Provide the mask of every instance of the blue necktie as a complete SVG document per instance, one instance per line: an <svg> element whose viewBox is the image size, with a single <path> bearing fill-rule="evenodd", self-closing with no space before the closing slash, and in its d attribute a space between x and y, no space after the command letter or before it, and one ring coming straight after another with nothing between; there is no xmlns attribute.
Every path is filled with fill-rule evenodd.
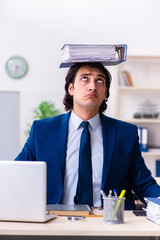
<svg viewBox="0 0 160 240"><path fill-rule="evenodd" d="M91 154L90 135L90 133L88 129L88 122L83 121L80 125L84 128L83 129L81 136L79 154L79 175L77 189L77 203L80 204L86 204L90 206L91 208L93 205L93 199L92 180L92 173Z"/></svg>

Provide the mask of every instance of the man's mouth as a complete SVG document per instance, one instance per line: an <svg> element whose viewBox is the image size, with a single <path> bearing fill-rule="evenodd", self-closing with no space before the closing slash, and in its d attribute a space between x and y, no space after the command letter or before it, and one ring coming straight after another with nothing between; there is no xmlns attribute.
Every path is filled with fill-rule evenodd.
<svg viewBox="0 0 160 240"><path fill-rule="evenodd" d="M93 98L97 98L97 94L93 93L89 93L88 95L87 93L87 97Z"/></svg>

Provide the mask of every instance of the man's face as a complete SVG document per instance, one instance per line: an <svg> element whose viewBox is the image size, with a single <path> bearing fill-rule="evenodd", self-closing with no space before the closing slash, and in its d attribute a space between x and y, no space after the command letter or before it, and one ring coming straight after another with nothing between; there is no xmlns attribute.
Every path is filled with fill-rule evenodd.
<svg viewBox="0 0 160 240"><path fill-rule="evenodd" d="M68 89L70 95L73 96L73 108L74 112L80 111L82 110L86 110L90 111L95 112L95 114L99 112L99 108L102 102L106 97L107 90L106 87L106 83L105 74L101 72L101 70L97 68L93 68L88 66L82 66L77 72L74 83L70 83Z"/></svg>

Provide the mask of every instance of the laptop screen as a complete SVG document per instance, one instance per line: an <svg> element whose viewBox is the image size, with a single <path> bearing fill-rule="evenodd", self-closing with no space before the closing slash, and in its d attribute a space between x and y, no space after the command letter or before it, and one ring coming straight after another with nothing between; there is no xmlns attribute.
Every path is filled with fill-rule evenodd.
<svg viewBox="0 0 160 240"><path fill-rule="evenodd" d="M30 161L0 161L0 191L1 195L0 200L0 220L17 221L34 221L41 222L45 221L46 217L46 162Z"/></svg>

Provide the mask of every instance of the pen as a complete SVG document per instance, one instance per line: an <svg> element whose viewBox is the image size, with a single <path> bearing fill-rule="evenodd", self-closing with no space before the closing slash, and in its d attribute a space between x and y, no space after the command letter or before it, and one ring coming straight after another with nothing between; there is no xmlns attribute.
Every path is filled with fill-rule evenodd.
<svg viewBox="0 0 160 240"><path fill-rule="evenodd" d="M122 200L120 200L124 197L126 190L122 190L119 197L118 201L113 213L111 218L111 222L112 222L120 206Z"/></svg>
<svg viewBox="0 0 160 240"><path fill-rule="evenodd" d="M104 191L102 189L100 192L105 199L107 197Z"/></svg>
<svg viewBox="0 0 160 240"><path fill-rule="evenodd" d="M108 198L109 196L109 199L112 195L112 190L109 190Z"/></svg>
<svg viewBox="0 0 160 240"><path fill-rule="evenodd" d="M117 193L115 188L113 191L116 198L118 198Z"/></svg>

